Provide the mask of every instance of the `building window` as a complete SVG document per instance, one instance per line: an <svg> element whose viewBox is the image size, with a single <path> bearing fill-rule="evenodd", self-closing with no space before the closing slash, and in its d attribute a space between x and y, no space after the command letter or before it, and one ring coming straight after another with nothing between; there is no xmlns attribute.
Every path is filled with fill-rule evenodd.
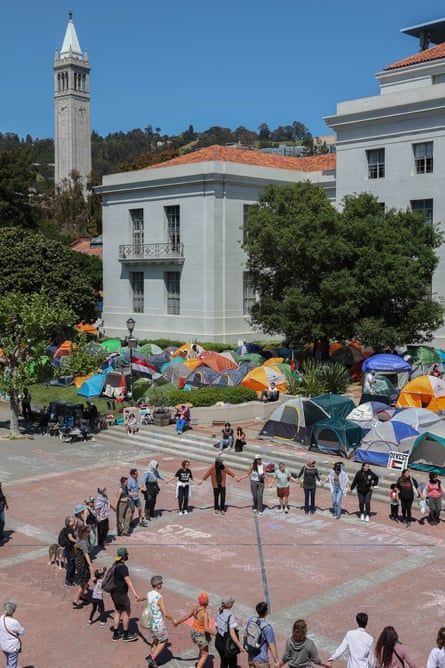
<svg viewBox="0 0 445 668"><path fill-rule="evenodd" d="M135 247L135 251L143 254L144 236L144 209L130 209L132 243Z"/></svg>
<svg viewBox="0 0 445 668"><path fill-rule="evenodd" d="M167 224L167 232L168 242L171 246L173 251L178 251L181 242L180 229L180 209L179 205L173 205L164 207Z"/></svg>
<svg viewBox="0 0 445 668"><path fill-rule="evenodd" d="M368 173L368 178L371 179L383 178L385 175L385 149L374 149L367 151Z"/></svg>
<svg viewBox="0 0 445 668"><path fill-rule="evenodd" d="M144 313L144 272L130 272L129 276L130 280L131 298L132 305L132 309L134 313Z"/></svg>
<svg viewBox="0 0 445 668"><path fill-rule="evenodd" d="M415 164L415 170L416 174L424 174L433 172L433 142L426 142L424 143L414 144L413 148Z"/></svg>
<svg viewBox="0 0 445 668"><path fill-rule="evenodd" d="M167 301L167 313L171 314L180 315L180 272L165 272L165 281Z"/></svg>
<svg viewBox="0 0 445 668"><path fill-rule="evenodd" d="M243 315L249 315L252 307L256 300L256 296L251 274L246 271L243 274Z"/></svg>
<svg viewBox="0 0 445 668"><path fill-rule="evenodd" d="M425 214L425 219L428 224L433 225L433 199L424 199L422 200L411 200L411 207L413 212L417 212Z"/></svg>
<svg viewBox="0 0 445 668"><path fill-rule="evenodd" d="M243 207L243 228L242 226L243 234L243 242L244 244L247 240L247 224L250 207L254 205L248 204L244 204Z"/></svg>

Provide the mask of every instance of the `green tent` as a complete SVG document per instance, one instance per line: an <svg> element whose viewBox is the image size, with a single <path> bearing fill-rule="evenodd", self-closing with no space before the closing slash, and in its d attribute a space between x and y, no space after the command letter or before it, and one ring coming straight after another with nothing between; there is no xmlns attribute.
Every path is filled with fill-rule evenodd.
<svg viewBox="0 0 445 668"><path fill-rule="evenodd" d="M116 352L120 352L121 350L121 340L119 339L108 339L100 342L101 347L105 349L108 353Z"/></svg>
<svg viewBox="0 0 445 668"><path fill-rule="evenodd" d="M336 453L348 458L350 458L359 446L363 435L362 429L358 424L351 421L339 418L326 418L315 423L312 429L310 449L316 449L325 453Z"/></svg>

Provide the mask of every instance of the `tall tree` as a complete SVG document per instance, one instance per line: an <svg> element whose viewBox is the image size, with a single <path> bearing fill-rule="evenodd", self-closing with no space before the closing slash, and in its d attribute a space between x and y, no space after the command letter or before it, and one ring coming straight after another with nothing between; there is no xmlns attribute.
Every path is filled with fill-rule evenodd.
<svg viewBox="0 0 445 668"><path fill-rule="evenodd" d="M426 339L442 321L442 307L425 296L425 287L431 279L437 260L433 250L440 242L440 235L423 220L410 212L384 212L375 198L369 195L347 198L343 214L338 212L327 199L320 186L307 182L301 182L291 186L268 186L260 196L258 205L251 207L245 231L244 247L248 256L248 267L260 298L251 311L252 322L266 333L283 335L291 341L313 342L319 340L326 355L330 339L341 340L361 335L363 341L377 346ZM389 274L387 279L381 277L382 269ZM411 235L410 241L406 243L406 235Z"/></svg>
<svg viewBox="0 0 445 668"><path fill-rule="evenodd" d="M19 292L11 292L0 297L0 344L3 354L0 375L0 387L10 396L10 437L15 438L19 436L19 397L24 388L28 383L33 382L31 362L40 358L46 350L50 342L51 330L72 322L74 316L70 308L57 298L50 302L45 294L23 294Z"/></svg>
<svg viewBox="0 0 445 668"><path fill-rule="evenodd" d="M97 284L97 258L80 257L81 254L73 252L60 242L54 241L39 233L28 233L22 236L17 234L17 230L13 228L0 228L0 265L3 269L0 273L0 294L15 292L24 295L38 293L45 295L49 303L60 301L71 308L80 320L89 320L95 317L97 294L93 286ZM91 277L88 267L88 260L95 260Z"/></svg>
<svg viewBox="0 0 445 668"><path fill-rule="evenodd" d="M36 177L31 164L31 154L27 149L19 148L15 150L0 151L0 226L14 226L31 229L36 227L36 208L33 206L30 189Z"/></svg>

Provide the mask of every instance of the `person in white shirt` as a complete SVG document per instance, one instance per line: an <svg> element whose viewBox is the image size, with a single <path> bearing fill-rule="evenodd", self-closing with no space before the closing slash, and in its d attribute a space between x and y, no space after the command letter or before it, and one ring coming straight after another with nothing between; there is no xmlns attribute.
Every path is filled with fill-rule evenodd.
<svg viewBox="0 0 445 668"><path fill-rule="evenodd" d="M24 629L18 620L13 617L17 606L14 601L6 601L3 606L4 613L0 618L0 647L5 655L7 663L7 668L16 668L18 663L18 656L21 649L21 643L20 636L24 633Z"/></svg>
<svg viewBox="0 0 445 668"><path fill-rule="evenodd" d="M363 387L363 393L366 394L375 394L375 390L374 385L375 385L377 381L375 375L375 371L368 371L365 376Z"/></svg>
<svg viewBox="0 0 445 668"><path fill-rule="evenodd" d="M342 656L342 655L348 649L349 655L347 664L347 668L374 668L375 663L374 648L374 639L365 629L368 622L368 615L363 612L359 612L356 616L356 620L358 628L347 632L342 642L337 648L328 660L328 663L332 663Z"/></svg>

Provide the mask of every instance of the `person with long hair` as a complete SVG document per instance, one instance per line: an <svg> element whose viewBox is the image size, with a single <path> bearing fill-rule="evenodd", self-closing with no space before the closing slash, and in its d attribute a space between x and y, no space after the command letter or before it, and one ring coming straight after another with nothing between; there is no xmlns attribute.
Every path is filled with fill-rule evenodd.
<svg viewBox="0 0 445 668"><path fill-rule="evenodd" d="M401 473L400 477L398 479L396 484L399 491L399 498L401 506L402 520L408 528L411 524L412 518L411 511L415 495L419 497L420 495L416 479L411 476L409 470L405 469Z"/></svg>
<svg viewBox="0 0 445 668"><path fill-rule="evenodd" d="M370 469L369 464L366 462L362 464L361 469L357 471L350 487L351 493L356 487L358 496L359 504L360 520L369 522L371 511L371 501L373 488L378 485L378 476Z"/></svg>
<svg viewBox="0 0 445 668"><path fill-rule="evenodd" d="M167 484L176 478L177 482L176 494L178 503L178 515L188 515L188 503L190 496L190 485L193 480L193 475L190 467L190 461L185 459L181 462L181 467L177 470L175 474L165 481Z"/></svg>
<svg viewBox="0 0 445 668"><path fill-rule="evenodd" d="M282 668L287 662L290 668L311 668L312 664L323 666L325 668L330 668L330 664L322 661L319 655L318 650L315 644L311 639L307 638L307 625L304 619L300 619L295 621L293 625L291 637L286 640L285 649L282 658L277 664L277 668Z"/></svg>
<svg viewBox="0 0 445 668"><path fill-rule="evenodd" d="M261 455L256 455L253 462L249 467L248 472L239 479L242 480L248 477L250 478L250 484L253 503L253 512L259 515L263 515L263 504L264 486L268 479L266 472L266 468L263 464Z"/></svg>
<svg viewBox="0 0 445 668"><path fill-rule="evenodd" d="M399 640L396 630L391 626L386 626L381 633L376 643L375 650L375 658L376 656L375 668L405 668L406 664L411 668L417 668L409 654L407 649Z"/></svg>
<svg viewBox="0 0 445 668"><path fill-rule="evenodd" d="M438 632L436 640L437 647L433 648L430 653L428 657L426 668L445 668L445 627L441 627Z"/></svg>
<svg viewBox="0 0 445 668"><path fill-rule="evenodd" d="M336 519L340 519L342 511L342 501L343 495L347 494L349 487L349 476L344 472L343 467L341 462L335 462L332 469L327 478L323 481L323 485L328 484L332 495L332 512Z"/></svg>
<svg viewBox="0 0 445 668"><path fill-rule="evenodd" d="M316 508L315 499L317 480L320 484L321 481L318 470L316 466L316 462L314 459L310 459L301 469L296 478L298 481L301 477L303 479L304 501L304 509L305 513L315 513Z"/></svg>
<svg viewBox="0 0 445 668"><path fill-rule="evenodd" d="M423 492L424 498L428 499L429 512L428 521L431 525L438 525L440 521L441 503L441 498L443 494L442 486L437 473L433 472L430 472L428 481L424 488Z"/></svg>
<svg viewBox="0 0 445 668"><path fill-rule="evenodd" d="M215 459L214 464L208 468L201 481L197 482L199 486L210 477L213 490L214 502L214 510L215 514L225 515L226 491L226 480L227 474L233 478L239 483L240 479L231 469L224 465L222 458L220 456Z"/></svg>
<svg viewBox="0 0 445 668"><path fill-rule="evenodd" d="M192 642L198 647L199 653L198 661L195 668L203 668L209 656L209 643L212 635L216 635L216 630L210 627L210 622L207 608L209 603L209 598L207 593L203 592L198 595L198 605L196 605L188 612L174 623L175 627L187 620L193 617L191 633Z"/></svg>
<svg viewBox="0 0 445 668"><path fill-rule="evenodd" d="M216 618L216 627L217 633L215 639L215 646L220 656L221 661L220 668L236 668L238 660L238 654L246 652L239 639L238 625L236 620L231 611L235 601L232 596L227 595L223 597ZM233 653L228 654L225 640L228 633L234 645L238 651Z"/></svg>
<svg viewBox="0 0 445 668"><path fill-rule="evenodd" d="M0 481L0 543L3 543L5 539L5 535L4 531L5 525L5 520L6 510L8 510L8 505L7 500L2 488L2 484Z"/></svg>

